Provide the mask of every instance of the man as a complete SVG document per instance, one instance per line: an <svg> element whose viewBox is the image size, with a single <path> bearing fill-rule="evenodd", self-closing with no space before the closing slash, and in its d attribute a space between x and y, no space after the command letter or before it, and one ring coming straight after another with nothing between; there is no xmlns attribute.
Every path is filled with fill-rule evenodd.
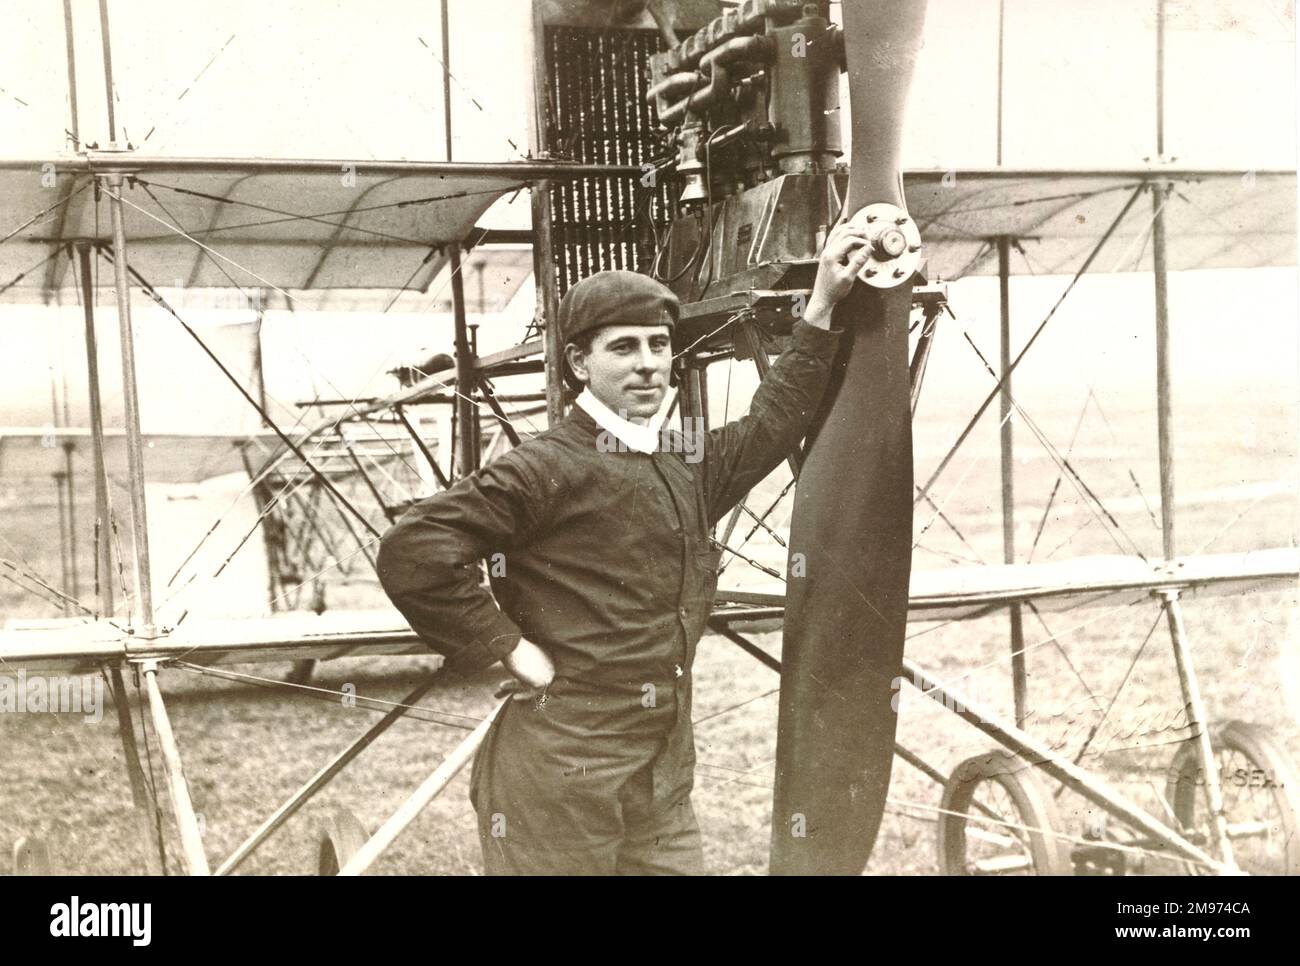
<svg viewBox="0 0 1300 966"><path fill-rule="evenodd" d="M680 306L670 289L643 275L604 271L575 284L566 294L558 311L569 375L584 387L567 418L441 493L415 504L383 538L377 565L384 589L418 634L456 670L483 669L499 659L518 681L516 699L504 708L477 754L470 785L488 874L689 874L702 872L701 838L690 803L694 767L690 669L716 587L719 554L709 528L797 447L826 387L839 336L829 329L831 309L847 294L868 255L864 233L841 224L831 232L820 258L814 289L791 342L755 392L748 415L699 437L659 433L672 363L671 339ZM494 597L479 582L478 560L487 558Z"/></svg>

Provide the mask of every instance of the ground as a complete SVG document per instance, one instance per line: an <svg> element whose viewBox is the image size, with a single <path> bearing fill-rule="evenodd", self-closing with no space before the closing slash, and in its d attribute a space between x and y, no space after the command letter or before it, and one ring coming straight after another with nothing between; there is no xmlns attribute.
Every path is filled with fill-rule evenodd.
<svg viewBox="0 0 1300 966"><path fill-rule="evenodd" d="M277 805L378 715L327 693L276 691L174 671L163 678L209 856L224 857ZM0 715L0 730L6 750L0 817L0 850L7 854L21 834L47 839L57 869L95 874L121 874L136 868L135 828L111 710L100 725L73 715ZM767 863L776 704L776 676L720 637L702 641L697 669L697 719L750 699L743 707L699 724L696 806L704 835L707 868L716 873L760 873ZM1189 604L1188 625L1207 703L1213 718L1245 717L1279 730L1293 755L1300 755L1296 724L1297 664L1277 630L1289 624L1294 595L1269 593ZM263 847L245 867L248 872L307 872L315 867L315 836L330 808L345 805L373 830L466 733L427 720L399 722ZM1183 731L1165 731L1178 712L1177 683L1166 635L1157 630L1110 717L1115 731L1098 744L1113 750L1084 762L1136 798L1149 800ZM379 873L477 873L480 863L465 773L429 808L374 868ZM887 815L869 872L931 874L936 871L934 823L939 787L904 763L896 762ZM981 636L967 624L924 635L908 648L910 656L939 675L958 679L980 699L1005 710L1010 690L999 658L1005 650L1004 618L985 621ZM1095 621L1061 640L1082 677L1098 690L1113 689L1157 613L1153 606L1118 614L1083 610L1051 622L1065 631L1068 617ZM899 740L945 773L960 760L992 746L987 739L932 702L903 700ZM1030 652L1031 732L1078 746L1059 714L1083 691L1059 654L1048 645ZM326 664L314 682L320 689L398 700L435 662L396 658ZM499 669L434 690L420 705L470 717L484 714ZM1060 802L1065 825L1077 836L1088 825L1087 807L1068 793ZM279 677L281 667L245 666L239 671ZM779 651L779 634L758 638L769 650ZM1118 745L1149 744L1146 752L1114 751Z"/></svg>

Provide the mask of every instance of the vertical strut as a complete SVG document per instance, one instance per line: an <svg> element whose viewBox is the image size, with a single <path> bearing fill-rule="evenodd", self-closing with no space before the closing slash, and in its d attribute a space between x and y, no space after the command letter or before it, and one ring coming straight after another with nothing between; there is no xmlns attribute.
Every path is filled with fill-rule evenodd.
<svg viewBox="0 0 1300 966"><path fill-rule="evenodd" d="M461 475L466 476L478 469L477 446L477 416L472 397L476 384L475 360L468 339L459 247L453 244L449 249L449 268L452 273L451 280L454 322L454 339L456 363L457 387L454 405L458 414L459 431L457 456Z"/></svg>
<svg viewBox="0 0 1300 966"><path fill-rule="evenodd" d="M61 613L65 615L70 613L71 578L68 556L68 520L66 503L65 474L61 471L57 471L51 475L55 487L59 533L59 547L61 571L61 589L63 598L60 604Z"/></svg>
<svg viewBox="0 0 1300 966"><path fill-rule="evenodd" d="M95 572L100 616L107 617L113 615L113 600L111 574L113 565L108 506L108 483L105 463L103 422L94 313L94 291L91 274L90 247L85 243L78 243L77 248L85 323L86 359L92 447L92 460L94 469L96 521L95 526L97 563Z"/></svg>
<svg viewBox="0 0 1300 966"><path fill-rule="evenodd" d="M542 328L548 426L556 426L564 416L562 361L564 345L558 322L558 290L555 271L550 181L535 183L531 191L532 218L534 234L534 275L537 287L535 312Z"/></svg>
<svg viewBox="0 0 1300 966"><path fill-rule="evenodd" d="M1173 185L1158 184L1152 186L1153 221L1152 226L1152 244L1155 299L1157 408L1158 449L1161 501L1162 546L1164 558L1171 561L1176 556L1174 501L1174 478L1172 424L1172 388L1167 291L1166 239L1163 209ZM1166 5L1165 0L1157 0L1156 67L1155 85L1156 135L1156 154L1161 163L1165 160L1164 125L1164 84Z"/></svg>
<svg viewBox="0 0 1300 966"><path fill-rule="evenodd" d="M109 142L116 142L116 131L114 97L114 90L111 55L111 44L107 0L99 0L99 6L102 48L109 137Z"/></svg>
<svg viewBox="0 0 1300 966"><path fill-rule="evenodd" d="M1164 157L1164 80L1165 46L1166 0L1157 0L1156 65L1155 85L1156 113L1156 144L1157 156L1161 161Z"/></svg>
<svg viewBox="0 0 1300 966"><path fill-rule="evenodd" d="M1000 313L1000 435L1001 497L1003 527L1004 563L1015 564L1014 475L1013 427L1010 417L1013 405L1010 321L1009 268L1011 237L1003 235L997 238L999 271ZM1009 605L1014 713L1017 727L1024 728L1027 714L1027 673L1024 648L1022 609L1019 603Z"/></svg>
<svg viewBox="0 0 1300 966"><path fill-rule="evenodd" d="M153 606L145 495L145 479L134 349L134 338L130 310L130 298L122 198L123 178L122 174L110 174L105 177L109 188L113 239L115 284L120 330L127 447L131 492L135 581L140 603L142 628L138 629L139 636L148 637L156 636Z"/></svg>
<svg viewBox="0 0 1300 966"><path fill-rule="evenodd" d="M460 427L458 455L461 476L468 476L478 468L477 439L477 421L472 399L476 383L475 361L468 339L459 242L448 245L448 262L452 292L457 393L454 405L457 413ZM443 96L446 160L450 162L453 156L449 21L448 0L440 0Z"/></svg>
<svg viewBox="0 0 1300 966"><path fill-rule="evenodd" d="M1162 547L1165 560L1172 560L1176 554L1174 499L1174 474L1172 424L1172 383L1167 292L1166 243L1163 207L1172 189L1170 184L1153 185L1152 198L1154 209L1152 229L1152 243L1155 301L1156 349L1157 428L1161 502Z"/></svg>
<svg viewBox="0 0 1300 966"><path fill-rule="evenodd" d="M534 318L542 336L548 426L556 426L564 416L563 343L557 319L559 299L551 204L552 183L543 179L530 187L531 224L533 233L533 263L535 287ZM526 88L529 153L535 158L544 159L550 156L548 141L548 86L546 36L539 4L530 1L526 37L528 42L527 59L532 65L532 75Z"/></svg>
<svg viewBox="0 0 1300 966"><path fill-rule="evenodd" d="M70 127L69 132L72 136L75 151L81 149L75 63L75 47L71 0L63 0L63 5L70 112Z"/></svg>
<svg viewBox="0 0 1300 966"><path fill-rule="evenodd" d="M1001 167L1003 163L1004 87L1005 71L1004 67L1005 55L1005 0L999 0L998 9L997 66L997 82L996 101L997 105L996 120L996 166Z"/></svg>
<svg viewBox="0 0 1300 966"><path fill-rule="evenodd" d="M80 589L76 516L76 494L72 455L75 445L71 440L65 440L63 444L68 526L68 554L71 585L67 592L75 599L80 599ZM66 410L66 382L64 388L65 413L64 418L64 426L70 425Z"/></svg>

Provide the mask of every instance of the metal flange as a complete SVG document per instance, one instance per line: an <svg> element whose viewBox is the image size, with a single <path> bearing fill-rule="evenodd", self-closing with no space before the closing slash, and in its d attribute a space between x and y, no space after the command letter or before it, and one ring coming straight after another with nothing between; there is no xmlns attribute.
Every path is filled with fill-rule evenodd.
<svg viewBox="0 0 1300 966"><path fill-rule="evenodd" d="M922 248L919 230L915 222L901 207L888 203L883 202L867 205L849 218L849 225L866 230L870 237L871 255L858 276L865 284L878 288L892 288L904 283L914 275L921 262Z"/></svg>

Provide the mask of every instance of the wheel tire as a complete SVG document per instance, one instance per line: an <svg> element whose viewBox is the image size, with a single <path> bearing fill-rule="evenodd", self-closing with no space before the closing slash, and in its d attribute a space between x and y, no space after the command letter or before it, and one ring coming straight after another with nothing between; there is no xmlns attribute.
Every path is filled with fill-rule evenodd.
<svg viewBox="0 0 1300 966"><path fill-rule="evenodd" d="M960 762L944 786L938 825L938 858L943 875L1017 874L1068 875L1073 871L1063 843L1054 834L1062 826L1054 799L1024 760L1006 751L995 751ZM980 803L994 812L994 817L979 808ZM994 845L993 855L982 855L990 845Z"/></svg>
<svg viewBox="0 0 1300 966"><path fill-rule="evenodd" d="M1300 875L1300 772L1280 741L1265 727L1234 720L1213 728L1211 740L1219 765L1225 810L1235 861L1244 872L1266 875ZM1179 746L1171 762L1165 796L1185 834L1195 843L1211 847L1202 788L1201 767L1194 739ZM1179 862L1176 871L1197 876L1209 871L1193 862Z"/></svg>
<svg viewBox="0 0 1300 966"><path fill-rule="evenodd" d="M322 826L318 841L318 874L324 876L335 876L371 837L359 819L348 809L339 806Z"/></svg>

